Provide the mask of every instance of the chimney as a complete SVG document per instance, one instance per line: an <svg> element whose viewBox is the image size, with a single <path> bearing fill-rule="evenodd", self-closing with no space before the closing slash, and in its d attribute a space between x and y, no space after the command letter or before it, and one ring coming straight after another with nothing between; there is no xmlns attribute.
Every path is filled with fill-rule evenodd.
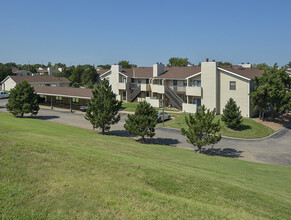
<svg viewBox="0 0 291 220"><path fill-rule="evenodd" d="M120 65L115 65L117 64L111 66L111 68L112 73L118 74L116 73L122 72L122 66Z"/></svg>
<svg viewBox="0 0 291 220"><path fill-rule="evenodd" d="M215 62L214 58L212 61L213 62Z"/></svg>
<svg viewBox="0 0 291 220"><path fill-rule="evenodd" d="M210 61L209 60L209 58L206 58L206 62Z"/></svg>
<svg viewBox="0 0 291 220"><path fill-rule="evenodd" d="M164 73L164 64L160 63L157 62L157 63L153 65L153 77L155 77L159 76Z"/></svg>

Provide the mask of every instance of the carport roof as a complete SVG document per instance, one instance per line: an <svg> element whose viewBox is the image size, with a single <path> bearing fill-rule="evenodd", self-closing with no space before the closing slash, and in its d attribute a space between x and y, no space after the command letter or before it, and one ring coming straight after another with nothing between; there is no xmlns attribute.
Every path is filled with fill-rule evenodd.
<svg viewBox="0 0 291 220"><path fill-rule="evenodd" d="M41 86L40 86L34 86L34 88L37 94L41 95L56 96L73 98L90 99L93 97L92 91L93 89L78 88L62 87Z"/></svg>

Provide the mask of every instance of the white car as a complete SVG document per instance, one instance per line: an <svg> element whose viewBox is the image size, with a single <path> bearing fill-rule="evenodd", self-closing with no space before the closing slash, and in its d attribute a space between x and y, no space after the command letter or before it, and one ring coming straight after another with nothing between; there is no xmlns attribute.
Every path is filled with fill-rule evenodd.
<svg viewBox="0 0 291 220"><path fill-rule="evenodd" d="M167 121L165 120L170 120L171 118L171 116L167 113L162 111L158 111L158 122Z"/></svg>
<svg viewBox="0 0 291 220"><path fill-rule="evenodd" d="M80 110L84 112L88 109L88 105L83 105L85 106L80 106Z"/></svg>
<svg viewBox="0 0 291 220"><path fill-rule="evenodd" d="M11 94L4 92L6 91L0 91L0 99L5 98L9 98L9 95Z"/></svg>

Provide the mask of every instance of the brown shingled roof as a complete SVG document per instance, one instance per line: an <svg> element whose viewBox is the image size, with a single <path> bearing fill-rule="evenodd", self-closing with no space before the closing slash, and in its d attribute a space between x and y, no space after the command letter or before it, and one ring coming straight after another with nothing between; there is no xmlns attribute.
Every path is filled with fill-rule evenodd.
<svg viewBox="0 0 291 220"><path fill-rule="evenodd" d="M37 94L49 95L56 96L60 96L80 98L91 99L89 98L93 97L92 90L94 89L77 88L63 87L59 87L41 86L34 86L34 88Z"/></svg>
<svg viewBox="0 0 291 220"><path fill-rule="evenodd" d="M264 70L261 70L249 68L239 68L227 66L221 66L220 68L224 70L232 72L241 76L245 77L249 79L254 79L255 77L256 76L261 77L264 72Z"/></svg>
<svg viewBox="0 0 291 220"><path fill-rule="evenodd" d="M166 67L165 70L165 72L161 75L153 78L158 78L179 79L185 79L188 77L201 72L201 67L199 66L188 66L184 67Z"/></svg>
<svg viewBox="0 0 291 220"><path fill-rule="evenodd" d="M20 83L26 80L26 81L31 82L53 82L68 83L72 83L68 79L64 77L46 76L10 76L16 83Z"/></svg>

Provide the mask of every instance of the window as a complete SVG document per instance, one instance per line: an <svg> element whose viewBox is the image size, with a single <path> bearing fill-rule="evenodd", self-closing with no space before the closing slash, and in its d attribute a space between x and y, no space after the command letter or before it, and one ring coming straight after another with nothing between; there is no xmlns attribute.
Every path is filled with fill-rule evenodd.
<svg viewBox="0 0 291 220"><path fill-rule="evenodd" d="M193 86L196 87L201 87L201 80L193 80Z"/></svg>
<svg viewBox="0 0 291 220"><path fill-rule="evenodd" d="M146 92L146 97L149 97L150 96L149 92Z"/></svg>
<svg viewBox="0 0 291 220"><path fill-rule="evenodd" d="M162 85L163 84L163 80L161 78L159 81L159 85Z"/></svg>
<svg viewBox="0 0 291 220"><path fill-rule="evenodd" d="M74 104L78 104L79 103L79 99L77 98L72 98L72 103Z"/></svg>
<svg viewBox="0 0 291 220"><path fill-rule="evenodd" d="M187 86L187 80L185 80L184 79L183 84L184 87Z"/></svg>
<svg viewBox="0 0 291 220"><path fill-rule="evenodd" d="M173 80L173 85L176 86L177 86L177 80Z"/></svg>
<svg viewBox="0 0 291 220"><path fill-rule="evenodd" d="M126 77L122 77L122 82L125 83L126 83Z"/></svg>
<svg viewBox="0 0 291 220"><path fill-rule="evenodd" d="M134 78L131 78L131 83L134 83Z"/></svg>
<svg viewBox="0 0 291 220"><path fill-rule="evenodd" d="M141 84L142 83L141 79L138 79L138 84Z"/></svg>
<svg viewBox="0 0 291 220"><path fill-rule="evenodd" d="M146 84L149 84L149 79L146 79Z"/></svg>
<svg viewBox="0 0 291 220"><path fill-rule="evenodd" d="M195 98L193 100L193 104L196 104L197 106L201 106L201 99Z"/></svg>
<svg viewBox="0 0 291 220"><path fill-rule="evenodd" d="M38 86L45 86L45 84L38 84Z"/></svg>
<svg viewBox="0 0 291 220"><path fill-rule="evenodd" d="M236 81L230 81L230 90L236 90Z"/></svg>
<svg viewBox="0 0 291 220"><path fill-rule="evenodd" d="M57 103L61 103L62 101L62 97L56 97L56 101Z"/></svg>
<svg viewBox="0 0 291 220"><path fill-rule="evenodd" d="M122 94L122 95L123 98L121 99L126 100L126 94L125 90Z"/></svg>
<svg viewBox="0 0 291 220"><path fill-rule="evenodd" d="M51 84L52 87L56 87L58 85L56 84Z"/></svg>

